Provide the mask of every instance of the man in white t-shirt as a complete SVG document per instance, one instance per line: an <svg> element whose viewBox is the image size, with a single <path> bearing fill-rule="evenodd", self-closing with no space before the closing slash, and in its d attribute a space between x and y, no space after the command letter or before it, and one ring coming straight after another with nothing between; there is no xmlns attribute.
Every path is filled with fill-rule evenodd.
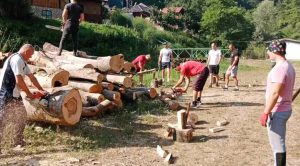
<svg viewBox="0 0 300 166"><path fill-rule="evenodd" d="M209 87L212 87L213 81L214 76L216 79L216 86L219 86L218 82L219 78L219 66L222 56L221 52L218 48L217 50L217 45L216 43L212 43L211 46L212 49L209 52L207 63L209 68L210 74L210 83Z"/></svg>
<svg viewBox="0 0 300 166"><path fill-rule="evenodd" d="M173 56L172 51L169 47L168 43L164 42L166 43L163 43L164 46L165 47L160 50L159 60L158 58L158 64L160 67L162 71L162 78L164 82L165 78L164 80L165 77L165 69L167 69L167 81L168 83L170 79L171 69L171 64L173 60Z"/></svg>
<svg viewBox="0 0 300 166"><path fill-rule="evenodd" d="M21 145L24 143L23 138L23 131L25 127L26 117L26 112L21 99L20 100L20 96L19 89L25 92L28 98L32 99L37 98L41 95L46 93L41 86L33 74L31 73L29 68L26 63L31 57L34 52L34 48L29 44L24 44L17 53L11 55L5 62L2 69L0 77L0 151L1 149L1 140L3 140L6 135L2 132L7 125L11 131L8 132L12 132L14 137L12 141L13 145ZM29 77L34 86L40 91L36 93L33 93L30 91L25 83L24 78L25 75Z"/></svg>

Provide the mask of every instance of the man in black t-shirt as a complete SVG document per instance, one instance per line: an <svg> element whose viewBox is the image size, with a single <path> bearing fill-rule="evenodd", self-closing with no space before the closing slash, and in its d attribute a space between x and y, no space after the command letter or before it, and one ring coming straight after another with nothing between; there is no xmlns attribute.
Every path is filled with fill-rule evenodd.
<svg viewBox="0 0 300 166"><path fill-rule="evenodd" d="M238 85L237 73L238 69L239 59L239 54L238 49L236 49L234 44L230 44L229 47L231 54L231 63L226 72L225 81L225 87L224 85L223 89L228 89L229 79L230 76L232 76L235 82L235 86L234 90L239 90Z"/></svg>
<svg viewBox="0 0 300 166"><path fill-rule="evenodd" d="M78 40L78 35L79 25L84 19L83 6L79 5L77 2L77 0L71 0L71 3L66 4L64 8L62 16L63 22L63 31L59 46L59 54L57 55L61 55L63 44L68 35L72 35L74 55L77 56Z"/></svg>

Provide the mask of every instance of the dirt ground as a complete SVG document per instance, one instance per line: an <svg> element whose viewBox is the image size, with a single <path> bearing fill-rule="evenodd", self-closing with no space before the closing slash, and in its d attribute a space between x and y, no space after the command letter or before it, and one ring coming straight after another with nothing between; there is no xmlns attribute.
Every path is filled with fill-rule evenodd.
<svg viewBox="0 0 300 166"><path fill-rule="evenodd" d="M232 91L233 87L226 91L216 87L204 89L201 108L191 110L199 116L199 121L193 134L193 141L190 143L183 143L173 142L171 139L164 136L166 129L167 123L176 123L176 112L162 115L153 115L158 119L155 123L149 124L135 136L128 140L126 146L117 146L105 149L101 149L90 152L49 152L31 155L24 155L4 156L0 161L0 165L92 165L115 166L148 166L165 165L162 159L156 153L156 146L160 145L166 150L172 153L175 159L174 165L182 166L239 165L268 166L273 165L273 158L272 153L267 136L266 128L260 126L259 119L264 107L265 82L270 63L267 61L242 60L241 63L246 66L254 66L255 68L244 69L239 72L240 86L240 91ZM300 120L300 96L293 104L293 116L288 120L287 133L287 165L292 166L300 166L300 125L298 124ZM217 121L224 118L228 120L229 124L225 126L225 130L217 133L210 133L208 129L216 126ZM184 103L190 99L191 94L190 92L179 98L180 102ZM298 75L295 88L300 87L300 77ZM300 63L295 63L297 73L300 73ZM233 85L232 81L229 85Z"/></svg>

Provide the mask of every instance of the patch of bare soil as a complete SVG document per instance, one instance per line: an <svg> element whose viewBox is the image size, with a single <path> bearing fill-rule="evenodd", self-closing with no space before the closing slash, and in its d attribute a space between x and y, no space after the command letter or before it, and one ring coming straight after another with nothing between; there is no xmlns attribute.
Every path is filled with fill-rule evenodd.
<svg viewBox="0 0 300 166"><path fill-rule="evenodd" d="M261 165L273 165L273 155L268 141L266 128L260 126L259 119L264 107L265 97L265 82L269 66L269 61L257 61L243 60L242 65L256 66L259 69L239 72L240 87L240 91L233 91L233 87L229 87L229 91L224 91L220 88L215 87L211 88L205 88L203 93L202 106L198 109L191 110L199 116L199 121L193 134L193 141L190 143L183 143L173 142L171 139L164 136L166 129L167 123L176 123L176 113L158 116L156 122L149 125L162 126L146 130L128 140L128 146L102 149L92 152L56 153L49 153L25 156L17 155L4 158L0 160L0 164L23 165L81 165L126 166L124 165L145 166L164 165L163 159L156 154L156 145L160 145L166 150L172 153L175 158L175 163L172 165L192 166L211 165ZM287 162L289 166L300 166L300 127L299 123L300 117L300 96L293 104L293 116L288 120L287 133ZM208 129L216 126L217 121L225 118L229 122L224 131L214 133L210 133ZM180 98L180 102L184 103L191 100L191 91ZM297 77L296 84L296 88L300 87L300 78ZM297 73L300 73L300 65L296 64ZM154 137L148 137L150 133ZM234 85L231 80L230 85Z"/></svg>

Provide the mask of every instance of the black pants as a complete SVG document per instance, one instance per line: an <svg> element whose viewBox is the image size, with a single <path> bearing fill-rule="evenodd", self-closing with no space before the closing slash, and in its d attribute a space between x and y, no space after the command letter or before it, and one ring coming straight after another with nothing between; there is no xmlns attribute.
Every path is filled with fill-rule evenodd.
<svg viewBox="0 0 300 166"><path fill-rule="evenodd" d="M71 33L72 36L73 47L74 55L76 55L78 47L78 29L79 31L78 27L74 27L66 25L66 26L63 31L59 46L59 55L61 55L63 44L64 42Z"/></svg>

